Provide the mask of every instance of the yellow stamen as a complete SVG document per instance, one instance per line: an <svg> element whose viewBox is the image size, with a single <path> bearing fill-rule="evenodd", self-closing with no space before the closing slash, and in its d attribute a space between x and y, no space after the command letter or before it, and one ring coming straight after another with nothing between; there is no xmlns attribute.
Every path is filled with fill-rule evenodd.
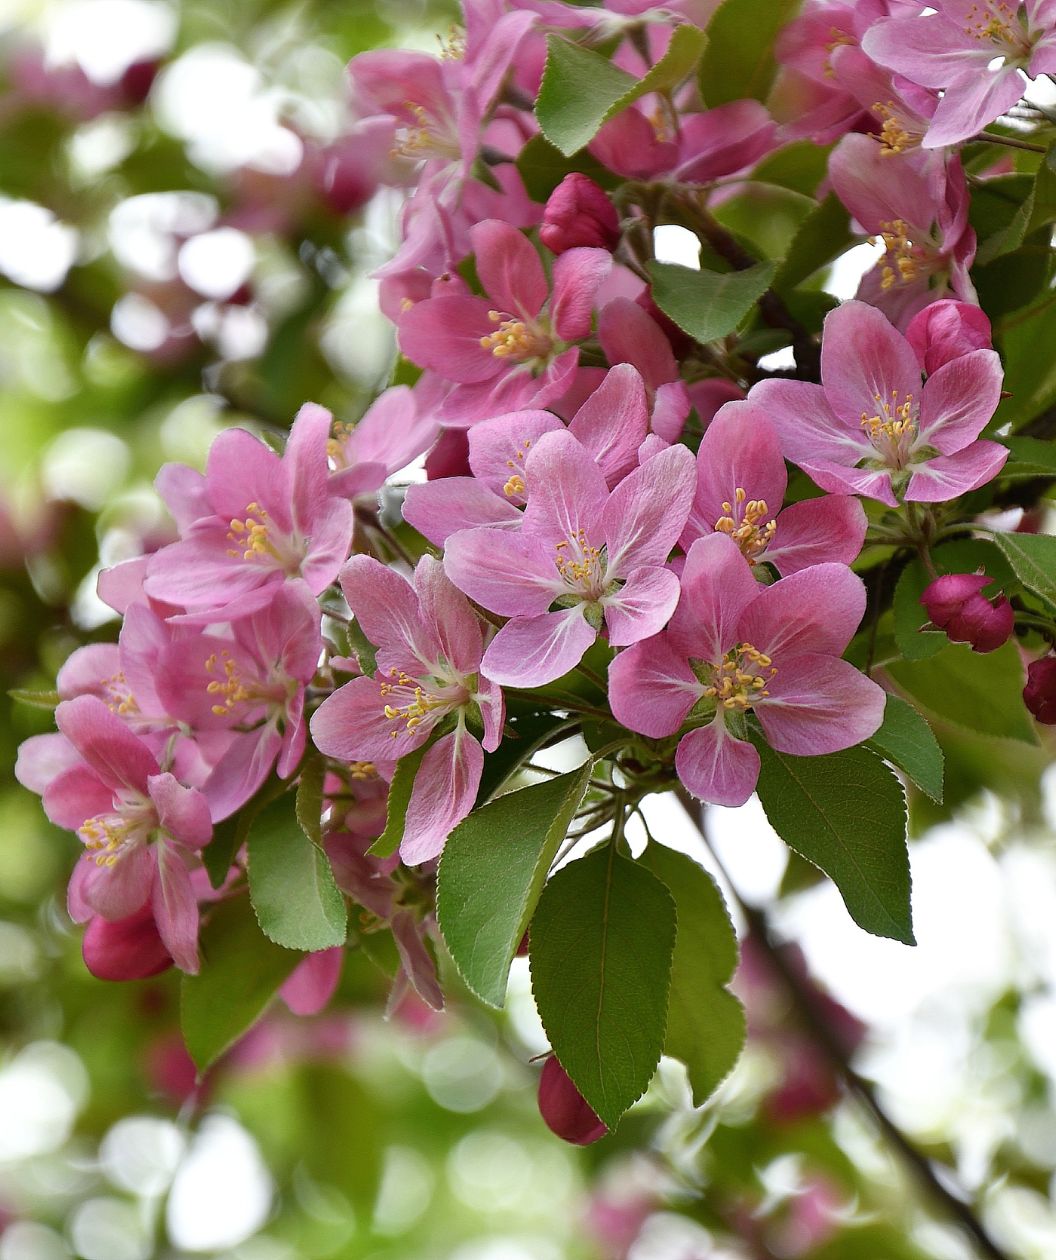
<svg viewBox="0 0 1056 1260"><path fill-rule="evenodd" d="M735 541L750 564L754 565L760 556L773 541L777 530L776 520L769 518L769 509L765 500L747 500L747 493L743 487L736 487L733 502L723 502L722 507L725 514L716 520L714 530L728 535Z"/></svg>
<svg viewBox="0 0 1056 1260"><path fill-rule="evenodd" d="M500 311L492 310L488 313L491 322L499 325L495 332L480 338L480 348L490 351L493 356L519 363L548 357L552 349L552 343L545 333L522 320L504 317Z"/></svg>
<svg viewBox="0 0 1056 1260"><path fill-rule="evenodd" d="M712 664L713 674L713 684L704 690L704 695L713 699L726 710L746 711L757 701L770 695L766 684L778 673L770 657L761 652L749 643L742 643L728 653L720 663Z"/></svg>

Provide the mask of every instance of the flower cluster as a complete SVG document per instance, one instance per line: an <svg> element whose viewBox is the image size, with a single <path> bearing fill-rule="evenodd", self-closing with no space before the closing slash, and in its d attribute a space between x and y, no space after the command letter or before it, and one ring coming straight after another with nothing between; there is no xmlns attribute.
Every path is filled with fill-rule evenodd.
<svg viewBox="0 0 1056 1260"><path fill-rule="evenodd" d="M621 841L624 813L651 791L674 788L710 805L739 806L754 792L765 757L813 758L850 750L878 733L891 680L875 667L875 639L891 588L875 566L903 565L975 515L959 501L996 479L1010 453L993 429L1004 375L969 273L977 249L960 146L1020 98L1023 76L1056 71L1056 12L1050 2L939 4L924 16L902 0L814 1L779 34L774 92L707 108L695 74L633 99L599 122L585 155L601 183L557 162L532 110L553 40L638 78L663 59L679 27L707 23L712 3L567 5L555 0L464 0L464 31L441 57L386 51L358 55L350 69L357 135L390 138L389 162L370 167L379 181L406 187L398 252L378 273L381 300L414 383L387 389L356 426L306 402L281 452L242 428L217 437L203 473L171 464L157 478L179 534L167 547L102 573L99 594L124 619L117 644L77 651L58 677L57 731L24 744L17 774L85 847L68 892L72 918L89 923L84 954L97 975L135 977L168 965L196 971L198 915L245 891L245 857L237 850L203 866L215 830L322 771L312 819L340 890L396 938L406 979L436 1006L442 1001L429 953L436 865L451 834L523 765L534 746L516 719L546 715L589 740L606 795L580 813ZM732 198L752 199L752 171L806 139L834 146L819 180L884 251L853 299L828 311L817 342L777 285L758 301L759 319L795 350L796 368L767 369L744 311L710 337L654 284L653 229L666 221L691 226L728 277L757 261L721 219ZM981 651L1001 646L1015 629L1010 599L980 595L989 578L939 573L922 600L934 625ZM574 1141L588 1141L608 1130L556 1058L543 1072L552 1125ZM1034 670L1031 709L1051 720ZM384 831L400 858L367 851ZM334 959L321 965L326 993L336 981ZM549 165L533 172L532 155L545 145ZM396 477L416 461L426 477Z"/></svg>

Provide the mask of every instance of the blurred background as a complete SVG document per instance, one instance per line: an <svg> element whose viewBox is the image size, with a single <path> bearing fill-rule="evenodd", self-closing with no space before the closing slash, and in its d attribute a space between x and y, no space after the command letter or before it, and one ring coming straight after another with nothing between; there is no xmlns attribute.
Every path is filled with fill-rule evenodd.
<svg viewBox="0 0 1056 1260"><path fill-rule="evenodd" d="M386 961L352 951L329 1012L301 1020L279 1006L198 1084L180 1043L175 975L119 986L88 976L62 900L78 841L48 826L36 801L10 778L18 742L51 726L50 712L3 701L0 715L0 1260L134 1260L195 1255L260 1260L335 1257L419 1260L783 1260L963 1260L980 1253L859 1097L848 1094L804 1027L760 931L759 908L784 946L778 958L853 1058L863 1086L950 1193L968 1201L1006 1255L1044 1260L1056 1254L1056 844L1051 752L964 744L944 809L913 800L916 951L865 936L850 924L837 894L786 853L755 806L713 813L714 855L696 853L724 882L745 940L737 990L749 1008L750 1046L737 1071L703 1110L693 1110L681 1067L669 1062L615 1135L584 1151L552 1138L536 1112L537 1056L547 1050L521 959L501 1015L457 997L442 1017L408 997L386 1018ZM343 67L357 51L387 45L435 50L458 16L453 4L354 0L53 0L1 0L0 12L0 656L5 687L46 691L74 646L116 637L116 622L94 594L97 569L167 542L170 527L150 483L166 460L201 464L213 434L230 423L279 432L307 398L353 420L391 376L395 351L368 273L392 252L398 194L366 188L341 152L348 122ZM677 804L659 800L648 816L665 842L693 847ZM874 254L864 245L840 261L828 288L845 298ZM660 256L678 257L678 229L667 229Z"/></svg>

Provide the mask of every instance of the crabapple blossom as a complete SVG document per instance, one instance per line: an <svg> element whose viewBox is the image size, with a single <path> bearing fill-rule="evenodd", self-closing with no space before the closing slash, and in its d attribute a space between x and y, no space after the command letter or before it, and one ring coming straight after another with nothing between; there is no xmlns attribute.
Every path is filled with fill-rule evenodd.
<svg viewBox="0 0 1056 1260"><path fill-rule="evenodd" d="M922 592L919 601L924 607L933 626L943 630L951 641L970 644L975 652L992 652L1010 639L1014 629L1014 613L1010 603L1003 595L988 599L980 593L992 580L984 572L972 574L949 574L938 577Z"/></svg>

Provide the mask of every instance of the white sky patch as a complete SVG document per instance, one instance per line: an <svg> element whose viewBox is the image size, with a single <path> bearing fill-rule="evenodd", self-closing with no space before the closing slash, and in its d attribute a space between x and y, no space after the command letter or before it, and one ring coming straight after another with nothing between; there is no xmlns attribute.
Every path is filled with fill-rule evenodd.
<svg viewBox="0 0 1056 1260"><path fill-rule="evenodd" d="M863 277L876 263L885 251L883 244L867 241L851 248L834 261L824 284L824 291L843 301L853 298Z"/></svg>
<svg viewBox="0 0 1056 1260"><path fill-rule="evenodd" d="M653 235L654 251L657 261L678 264L692 269L699 270L700 243L695 234L687 228L677 225L661 225L655 229Z"/></svg>

